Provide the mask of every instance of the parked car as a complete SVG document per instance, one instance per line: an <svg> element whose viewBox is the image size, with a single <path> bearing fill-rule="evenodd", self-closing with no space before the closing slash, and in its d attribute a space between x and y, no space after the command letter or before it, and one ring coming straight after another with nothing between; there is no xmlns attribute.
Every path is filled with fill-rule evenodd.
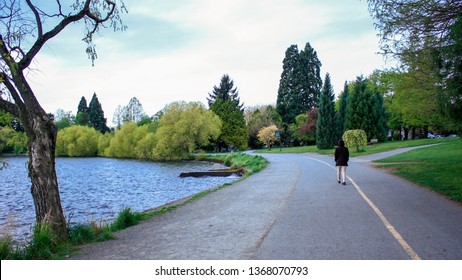
<svg viewBox="0 0 462 280"><path fill-rule="evenodd" d="M435 138L439 139L444 138L445 138L445 136L440 134L436 135L435 134Z"/></svg>
<svg viewBox="0 0 462 280"><path fill-rule="evenodd" d="M446 138L455 138L458 136L455 134L451 134Z"/></svg>
<svg viewBox="0 0 462 280"><path fill-rule="evenodd" d="M427 134L427 138L432 139L436 137L432 134L430 133L429 133Z"/></svg>

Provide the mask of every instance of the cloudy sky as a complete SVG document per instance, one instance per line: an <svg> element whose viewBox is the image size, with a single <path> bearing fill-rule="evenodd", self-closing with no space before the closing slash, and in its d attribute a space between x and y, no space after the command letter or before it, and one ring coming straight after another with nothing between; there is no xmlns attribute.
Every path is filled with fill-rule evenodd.
<svg viewBox="0 0 462 280"><path fill-rule="evenodd" d="M128 31L115 33L108 29L95 39L98 57L93 68L85 52L86 45L82 42L83 26L75 24L48 43L37 57L34 66L37 70L29 74L29 80L45 110L53 113L59 108L76 113L78 103L83 95L89 102L93 93L97 94L110 126L115 108L119 105L126 105L131 97L138 97L147 115L153 115L167 104L177 100L205 102L214 85L218 85L223 74L229 74L238 90L242 102L247 106L275 104L285 51L291 44L297 44L300 51L308 41L316 51L322 64L322 80L329 71L336 95L342 90L344 82L353 80L359 75L368 75L375 69L382 69L387 66L382 56L378 52L378 37L367 9L367 0L193 0L125 0L128 11L123 20L128 26Z"/></svg>

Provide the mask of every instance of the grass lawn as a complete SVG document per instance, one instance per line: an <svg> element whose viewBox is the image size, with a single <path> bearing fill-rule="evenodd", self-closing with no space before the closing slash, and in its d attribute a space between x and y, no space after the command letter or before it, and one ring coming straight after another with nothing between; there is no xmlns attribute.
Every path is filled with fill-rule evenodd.
<svg viewBox="0 0 462 280"><path fill-rule="evenodd" d="M383 168L394 174L407 179L438 193L442 194L458 202L462 202L462 139L457 138L444 142L440 145L414 150L398 155L377 161L375 162L382 163L378 168Z"/></svg>

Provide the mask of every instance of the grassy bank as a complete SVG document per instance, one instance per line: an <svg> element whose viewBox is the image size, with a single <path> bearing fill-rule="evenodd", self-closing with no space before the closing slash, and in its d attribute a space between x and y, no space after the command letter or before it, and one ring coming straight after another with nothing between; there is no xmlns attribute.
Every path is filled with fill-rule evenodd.
<svg viewBox="0 0 462 280"><path fill-rule="evenodd" d="M56 242L50 229L45 225L36 225L30 241L24 245L19 245L14 242L10 236L0 238L0 259L5 260L9 259L16 260L47 259L63 259L69 256L77 250L78 246L83 244L102 241L115 238L113 233L139 223L141 221L149 218L172 210L180 206L198 199L210 193L218 190L230 185L229 183L215 188L204 191L187 198L179 202L164 206L151 211L146 211L142 213L134 213L128 208L123 210L112 223L99 223L93 222L89 224L80 224L74 225L68 229L69 233L69 239L65 242ZM208 159L223 162L227 165L233 168L245 168L246 172L244 178L265 168L268 163L263 157L244 154L239 153L216 156L205 156L195 159Z"/></svg>
<svg viewBox="0 0 462 280"><path fill-rule="evenodd" d="M394 174L407 179L431 190L444 195L462 204L462 139L452 139L454 140L445 141L440 145L413 150L399 155L376 161L382 164L378 166Z"/></svg>

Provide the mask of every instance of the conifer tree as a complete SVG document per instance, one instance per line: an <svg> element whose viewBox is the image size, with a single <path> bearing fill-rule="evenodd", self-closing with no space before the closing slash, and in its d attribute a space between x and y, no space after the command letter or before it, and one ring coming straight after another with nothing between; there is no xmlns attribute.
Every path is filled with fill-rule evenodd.
<svg viewBox="0 0 462 280"><path fill-rule="evenodd" d="M304 107L308 108L306 111L318 106L322 85L322 80L320 74L321 63L317 56L317 52L313 49L309 43L306 43L305 48L300 53L301 75L300 79L301 85L302 103Z"/></svg>
<svg viewBox="0 0 462 280"><path fill-rule="evenodd" d="M107 126L107 121L105 117L104 119L104 112L102 109L101 103L99 101L96 95L96 93L95 92L90 102L88 109L88 114L90 126L103 133L107 132L110 130Z"/></svg>
<svg viewBox="0 0 462 280"><path fill-rule="evenodd" d="M212 93L209 93L209 98L207 98L210 110L220 117L222 123L221 134L215 142L218 149L227 148L233 145L237 148L242 150L247 148L248 142L248 134L243 109L242 110L243 104L240 104L237 88L234 88L234 81L226 74L221 79L220 86L214 86Z"/></svg>
<svg viewBox="0 0 462 280"><path fill-rule="evenodd" d="M303 114L317 106L322 84L322 80L320 76L320 71L321 63L317 57L317 54L308 42L303 50L299 53L297 45L292 45L286 50L285 57L283 61L283 70L280 81L278 92L277 105L276 104L277 111L281 116L285 124L293 124L297 115Z"/></svg>
<svg viewBox="0 0 462 280"><path fill-rule="evenodd" d="M353 83L352 92L349 93L347 109L346 129L350 130L359 129L363 130L366 132L368 140L374 138L383 141L386 139L386 129L385 110L383 104L383 98L381 93L374 89L374 87L370 82L370 81L362 77L358 77L356 81Z"/></svg>
<svg viewBox="0 0 462 280"><path fill-rule="evenodd" d="M348 100L348 84L345 80L344 88L339 97L339 106L337 114L336 113L337 119L337 138L340 140L345 130L346 120L347 98Z"/></svg>
<svg viewBox="0 0 462 280"><path fill-rule="evenodd" d="M327 72L325 79L320 98L318 112L318 116L316 132L316 144L319 149L328 149L333 148L335 142L336 134L335 117L334 98L334 94L333 89L331 83L330 76Z"/></svg>
<svg viewBox="0 0 462 280"><path fill-rule="evenodd" d="M387 136L386 115L384 106L384 102L382 94L378 91L373 92L373 101L372 106L373 104L373 112L372 116L373 118L372 122L373 126L372 137L377 139L382 142L386 140Z"/></svg>
<svg viewBox="0 0 462 280"><path fill-rule="evenodd" d="M293 96L296 94L297 88L297 84L296 77L299 75L296 73L300 67L298 46L292 45L287 49L285 53L285 57L283 61L283 70L281 74L280 82L278 92L277 102L276 109L281 116L284 123L289 124L294 123L295 117L301 113L299 109L294 109L294 106L298 107L298 104L293 100Z"/></svg>
<svg viewBox="0 0 462 280"><path fill-rule="evenodd" d="M75 124L85 126L89 125L88 109L87 102L84 96L83 95L78 105L78 106Z"/></svg>
<svg viewBox="0 0 462 280"><path fill-rule="evenodd" d="M230 78L228 74L224 74L221 79L219 87L215 86L214 85L212 93L209 93L209 98L207 98L209 106L216 102L223 102L231 100L234 105L240 110L242 110L243 104L240 104L240 97L239 99L237 88L233 88L234 86L234 81Z"/></svg>

